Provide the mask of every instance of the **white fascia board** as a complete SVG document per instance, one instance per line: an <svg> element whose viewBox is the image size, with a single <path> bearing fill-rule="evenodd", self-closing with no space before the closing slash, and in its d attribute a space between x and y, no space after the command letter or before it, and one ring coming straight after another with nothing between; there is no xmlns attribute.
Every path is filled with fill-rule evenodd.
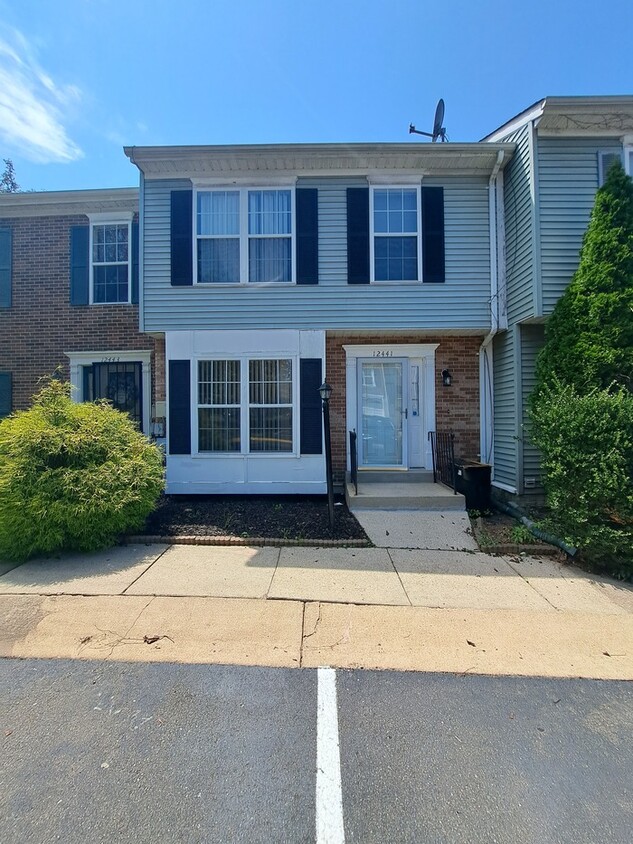
<svg viewBox="0 0 633 844"><path fill-rule="evenodd" d="M515 131L528 123L539 119L543 113L545 100L541 100L533 106L511 119L490 134L481 139L481 142L490 143L497 143Z"/></svg>

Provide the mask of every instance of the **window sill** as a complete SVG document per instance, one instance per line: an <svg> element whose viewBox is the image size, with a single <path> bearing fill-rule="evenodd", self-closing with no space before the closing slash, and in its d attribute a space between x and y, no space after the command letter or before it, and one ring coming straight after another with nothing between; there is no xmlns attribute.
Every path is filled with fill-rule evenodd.
<svg viewBox="0 0 633 844"><path fill-rule="evenodd" d="M277 282L273 281L267 282L239 282L225 283L203 282L194 281L193 287L198 287L215 289L218 288L224 289L247 288L278 287L289 287L298 286L295 281L287 282Z"/></svg>
<svg viewBox="0 0 633 844"><path fill-rule="evenodd" d="M280 458L289 459L298 458L302 456L294 452L259 452L253 453L231 452L199 452L188 455L195 459L205 459L228 458L236 459L239 458L253 458L257 459L276 458Z"/></svg>

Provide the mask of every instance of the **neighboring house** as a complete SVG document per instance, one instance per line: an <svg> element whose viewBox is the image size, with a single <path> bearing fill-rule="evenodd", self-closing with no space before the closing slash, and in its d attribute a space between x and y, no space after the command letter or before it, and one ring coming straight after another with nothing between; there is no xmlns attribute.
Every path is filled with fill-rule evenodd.
<svg viewBox="0 0 633 844"><path fill-rule="evenodd" d="M619 158L629 175L633 175L633 96L604 97L549 97L538 102L484 138L486 142L508 141L516 144L516 151L504 174L505 226L508 330L500 333L494 338L494 484L503 494L526 495L542 493L539 455L527 439L524 425L527 399L534 385L535 359L544 342L545 322L578 266L579 254L597 191L613 158Z"/></svg>
<svg viewBox="0 0 633 844"><path fill-rule="evenodd" d="M167 491L177 493L325 492L325 478L319 386L324 378L332 385L332 438L335 480L341 483L349 466L348 431L357 430L360 469L432 469L429 431L453 431L458 453L476 458L491 439L490 388L484 382L493 331L505 323L500 231L501 175L515 148L513 143L425 144L410 143L125 148L140 171L141 277L141 331L165 339L167 382ZM443 386L444 371L450 372L452 386Z"/></svg>
<svg viewBox="0 0 633 844"><path fill-rule="evenodd" d="M163 377L156 379L158 393L153 394L152 373L162 367L161 346L150 336L139 333L138 294L138 189L120 189L59 192L0 194L0 416L28 407L43 378L58 374L72 382L74 398L78 401L105 398L132 416L146 434L161 433L160 423Z"/></svg>

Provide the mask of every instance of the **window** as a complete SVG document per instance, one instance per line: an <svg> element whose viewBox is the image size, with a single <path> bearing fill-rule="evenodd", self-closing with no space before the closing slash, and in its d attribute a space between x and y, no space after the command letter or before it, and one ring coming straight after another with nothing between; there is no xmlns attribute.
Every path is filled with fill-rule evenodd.
<svg viewBox="0 0 633 844"><path fill-rule="evenodd" d="M128 303L130 299L130 276L131 272L130 251L130 222L98 222L91 225L91 250L92 302L97 304Z"/></svg>
<svg viewBox="0 0 633 844"><path fill-rule="evenodd" d="M239 452L241 448L241 384L239 360L218 360L214 361L200 361L198 365L198 399L199 451L210 452Z"/></svg>
<svg viewBox="0 0 633 844"><path fill-rule="evenodd" d="M198 451L221 453L293 453L293 408L293 359L246 359L198 361ZM248 381L242 379L242 373L248 373Z"/></svg>
<svg viewBox="0 0 633 844"><path fill-rule="evenodd" d="M408 188L374 188L372 193L373 263L373 281L417 281L419 277L419 190L416 186Z"/></svg>
<svg viewBox="0 0 633 844"><path fill-rule="evenodd" d="M289 189L228 190L198 191L196 195L196 252L197 282L204 284L260 283L293 282L293 216L294 192Z"/></svg>
<svg viewBox="0 0 633 844"><path fill-rule="evenodd" d="M598 152L598 170L599 186L603 185L606 179L609 169L615 160L622 162L622 156L619 152L603 151Z"/></svg>
<svg viewBox="0 0 633 844"><path fill-rule="evenodd" d="M251 452L291 452L293 423L292 418L292 360L251 360L249 364L249 447Z"/></svg>

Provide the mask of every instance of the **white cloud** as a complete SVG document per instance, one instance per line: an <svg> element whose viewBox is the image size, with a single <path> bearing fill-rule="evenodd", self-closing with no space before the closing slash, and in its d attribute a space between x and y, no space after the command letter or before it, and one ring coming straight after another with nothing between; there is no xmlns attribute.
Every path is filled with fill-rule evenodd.
<svg viewBox="0 0 633 844"><path fill-rule="evenodd" d="M81 90L75 85L59 85L39 66L27 41L18 30L3 25L0 29L0 141L10 149L37 163L66 162L83 157L83 152L69 137L64 125L65 111L81 100Z"/></svg>

